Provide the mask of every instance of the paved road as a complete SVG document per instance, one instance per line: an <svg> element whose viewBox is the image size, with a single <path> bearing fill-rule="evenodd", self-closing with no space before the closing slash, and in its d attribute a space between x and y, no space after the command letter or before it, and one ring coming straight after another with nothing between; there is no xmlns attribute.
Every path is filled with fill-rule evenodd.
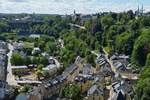
<svg viewBox="0 0 150 100"><path fill-rule="evenodd" d="M12 55L13 46L10 44L8 44L8 49L10 50L8 54L7 53L8 59L7 72L7 80L6 80L10 86L11 85L17 86L18 85L15 79L15 77L12 73L11 64L10 60Z"/></svg>
<svg viewBox="0 0 150 100"><path fill-rule="evenodd" d="M105 57L107 61L110 65L112 70L115 74L118 74L115 67L113 65L111 61L109 60L108 55L108 54L104 48L103 47L104 54L105 52Z"/></svg>

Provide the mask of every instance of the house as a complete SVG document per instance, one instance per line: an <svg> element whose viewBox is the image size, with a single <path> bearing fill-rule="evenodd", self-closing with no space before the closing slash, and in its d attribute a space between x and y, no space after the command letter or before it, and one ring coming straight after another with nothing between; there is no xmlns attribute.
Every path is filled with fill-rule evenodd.
<svg viewBox="0 0 150 100"><path fill-rule="evenodd" d="M111 91L112 97L111 95L111 100L127 100L131 99L131 98L133 95L133 90L132 85L127 83L127 82L124 81L118 82L119 81L115 82L112 84L112 87L110 91ZM121 99L116 99L118 98L123 98Z"/></svg>
<svg viewBox="0 0 150 100"><path fill-rule="evenodd" d="M53 57L49 57L48 61L50 65L51 64L56 64L56 63Z"/></svg>
<svg viewBox="0 0 150 100"><path fill-rule="evenodd" d="M16 53L23 57L26 57L27 54L23 51L24 45L24 43L22 42L14 42L13 45L13 53Z"/></svg>
<svg viewBox="0 0 150 100"><path fill-rule="evenodd" d="M7 49L0 49L0 54L6 54L7 53Z"/></svg>
<svg viewBox="0 0 150 100"><path fill-rule="evenodd" d="M47 67L43 68L43 71L48 72L50 76L51 76L57 73L58 69L57 65L53 64L48 65Z"/></svg>
<svg viewBox="0 0 150 100"><path fill-rule="evenodd" d="M66 68L63 73L64 75L68 76L68 74L72 74L78 67L74 64L70 65L72 66Z"/></svg>
<svg viewBox="0 0 150 100"><path fill-rule="evenodd" d="M76 64L82 64L83 62L83 58L82 58L79 56L78 55L75 61Z"/></svg>
<svg viewBox="0 0 150 100"><path fill-rule="evenodd" d="M9 100L14 94L14 89L8 85L9 84L5 81L0 80L0 100Z"/></svg>
<svg viewBox="0 0 150 100"><path fill-rule="evenodd" d="M29 37L35 39L36 38L40 38L40 35L38 34L30 34Z"/></svg>
<svg viewBox="0 0 150 100"><path fill-rule="evenodd" d="M79 74L76 78L76 81L78 77L78 80L81 80L81 78L84 78L84 80L93 80L94 69L91 64L84 64L83 67L79 72Z"/></svg>
<svg viewBox="0 0 150 100"><path fill-rule="evenodd" d="M57 72L58 71L59 71L61 66L58 64L60 62L56 62L58 61L52 57L50 57L48 58L49 64L47 67L43 68L44 71L48 72L50 76L56 74Z"/></svg>
<svg viewBox="0 0 150 100"><path fill-rule="evenodd" d="M5 97L5 87L6 83L5 82L0 80L0 99L4 99Z"/></svg>
<svg viewBox="0 0 150 100"><path fill-rule="evenodd" d="M28 73L30 69L26 66L11 66L12 72L14 74L20 75L21 74L28 74Z"/></svg>
<svg viewBox="0 0 150 100"><path fill-rule="evenodd" d="M96 64L100 65L101 66L105 64L106 62L105 58L97 58L96 60Z"/></svg>
<svg viewBox="0 0 150 100"><path fill-rule="evenodd" d="M5 73L6 69L5 66L0 65L0 80L5 80L6 76L6 71Z"/></svg>
<svg viewBox="0 0 150 100"><path fill-rule="evenodd" d="M6 66L7 58L6 54L0 54L0 65L5 66Z"/></svg>
<svg viewBox="0 0 150 100"><path fill-rule="evenodd" d="M118 61L126 65L127 65L129 60L129 56L128 56L124 54L120 54L116 53L110 57L110 59L112 62L117 61Z"/></svg>
<svg viewBox="0 0 150 100"><path fill-rule="evenodd" d="M21 42L17 43L19 42L14 42L13 45L13 51L19 51L23 49L24 44Z"/></svg>
<svg viewBox="0 0 150 100"><path fill-rule="evenodd" d="M105 65L107 62L104 54L99 54L97 58L96 59L96 71L99 72L101 67Z"/></svg>
<svg viewBox="0 0 150 100"><path fill-rule="evenodd" d="M6 72L7 66L6 68L7 62L7 54L6 56L7 51L6 53L7 47L7 43L3 41L0 40L0 52L1 50L0 55L0 80L3 80L3 82L6 78L6 73L7 71Z"/></svg>
<svg viewBox="0 0 150 100"><path fill-rule="evenodd" d="M93 73L93 69L91 64L86 64L83 66L82 73L84 75L92 75Z"/></svg>
<svg viewBox="0 0 150 100"><path fill-rule="evenodd" d="M93 85L87 92L87 99L85 100L103 100L104 99L103 94L104 96L104 92L103 88L100 87L96 85Z"/></svg>
<svg viewBox="0 0 150 100"><path fill-rule="evenodd" d="M117 53L113 54L110 58L110 60L122 60L120 59L125 60L129 60L129 56L128 56L124 54L120 54Z"/></svg>
<svg viewBox="0 0 150 100"><path fill-rule="evenodd" d="M32 55L35 55L41 53L41 52L40 48L36 47L37 48L33 48L32 53Z"/></svg>
<svg viewBox="0 0 150 100"><path fill-rule="evenodd" d="M82 76L76 76L74 80L77 82L85 82L85 78Z"/></svg>
<svg viewBox="0 0 150 100"><path fill-rule="evenodd" d="M113 65L117 70L124 71L126 71L127 70L124 64L118 61L117 62L115 61L114 60Z"/></svg>
<svg viewBox="0 0 150 100"><path fill-rule="evenodd" d="M105 78L103 74L98 74L94 76L93 84L95 84L99 86L104 87L105 82Z"/></svg>
<svg viewBox="0 0 150 100"><path fill-rule="evenodd" d="M43 98L42 94L40 93L43 93L41 89L37 87L35 87L34 86L33 91L29 91L27 94L27 100L42 100Z"/></svg>
<svg viewBox="0 0 150 100"><path fill-rule="evenodd" d="M109 64L107 62L105 65L101 66L100 71L101 72L103 73L105 77L110 76L114 75L113 74L113 73Z"/></svg>
<svg viewBox="0 0 150 100"><path fill-rule="evenodd" d="M0 49L7 49L7 43L1 40L0 41Z"/></svg>
<svg viewBox="0 0 150 100"><path fill-rule="evenodd" d="M67 77L62 75L60 75L55 78L61 83L65 81Z"/></svg>
<svg viewBox="0 0 150 100"><path fill-rule="evenodd" d="M113 94L112 100L126 100L126 97L122 91L119 91L119 92L114 95Z"/></svg>

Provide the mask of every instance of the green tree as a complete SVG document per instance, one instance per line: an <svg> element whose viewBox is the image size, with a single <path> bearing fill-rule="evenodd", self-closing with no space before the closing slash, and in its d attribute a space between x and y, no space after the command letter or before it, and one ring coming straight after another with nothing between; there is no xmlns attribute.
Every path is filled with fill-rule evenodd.
<svg viewBox="0 0 150 100"><path fill-rule="evenodd" d="M147 56L146 62L145 66L150 66L150 52Z"/></svg>
<svg viewBox="0 0 150 100"><path fill-rule="evenodd" d="M37 66L36 73L38 80L40 80L40 79L43 75L43 71L44 65L40 64Z"/></svg>
<svg viewBox="0 0 150 100"><path fill-rule="evenodd" d="M20 91L21 92L25 93L32 89L33 88L29 85L24 85Z"/></svg>
<svg viewBox="0 0 150 100"><path fill-rule="evenodd" d="M82 100L81 96L81 92L79 86L75 84L67 84L66 86L61 89L60 93L60 97L66 98L74 100Z"/></svg>
<svg viewBox="0 0 150 100"><path fill-rule="evenodd" d="M148 29L144 29L141 33L141 34L136 41L134 45L134 49L133 49L131 61L136 64L140 66L144 66L146 62L147 54L150 53L150 34Z"/></svg>
<svg viewBox="0 0 150 100"><path fill-rule="evenodd" d="M31 62L31 61L30 57L26 57L25 59L24 57L24 64L27 66L32 63Z"/></svg>
<svg viewBox="0 0 150 100"><path fill-rule="evenodd" d="M24 65L24 60L21 55L17 53L13 53L11 59L11 64L16 66L23 65Z"/></svg>
<svg viewBox="0 0 150 100"><path fill-rule="evenodd" d="M87 63L93 64L91 65L94 67L96 67L95 60L96 60L96 56L94 54L90 54L85 57Z"/></svg>
<svg viewBox="0 0 150 100"><path fill-rule="evenodd" d="M40 57L40 63L46 66L47 65L49 64L48 59L45 57Z"/></svg>
<svg viewBox="0 0 150 100"><path fill-rule="evenodd" d="M150 83L149 85L150 81L150 72L149 74L150 70L150 66L148 67L149 66L145 67L145 68L141 73L140 78L135 88L135 94L136 92L135 99L138 100L149 100L150 98Z"/></svg>
<svg viewBox="0 0 150 100"><path fill-rule="evenodd" d="M40 62L39 61L39 57L32 57L31 60L32 64L39 64Z"/></svg>

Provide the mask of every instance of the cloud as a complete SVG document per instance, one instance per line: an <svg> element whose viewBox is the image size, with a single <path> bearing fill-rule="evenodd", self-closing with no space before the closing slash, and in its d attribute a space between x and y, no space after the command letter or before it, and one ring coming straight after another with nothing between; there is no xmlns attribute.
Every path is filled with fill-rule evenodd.
<svg viewBox="0 0 150 100"><path fill-rule="evenodd" d="M11 2L25 2L27 0L8 0Z"/></svg>
<svg viewBox="0 0 150 100"><path fill-rule="evenodd" d="M117 12L126 11L130 9L134 9L133 10L137 9L137 6L143 4L147 7L144 7L148 10L150 10L150 1L148 0L112 0L0 0L1 4L0 14L1 13L34 13L32 12L38 13L42 13L59 14L68 14L73 13L74 9L77 11L75 12L87 14L90 13L95 13L101 11L101 12L106 11L113 11Z"/></svg>

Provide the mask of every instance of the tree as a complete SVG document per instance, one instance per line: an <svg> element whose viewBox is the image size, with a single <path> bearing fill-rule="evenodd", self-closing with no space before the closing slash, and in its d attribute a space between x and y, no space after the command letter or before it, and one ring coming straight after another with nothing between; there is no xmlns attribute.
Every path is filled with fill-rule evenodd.
<svg viewBox="0 0 150 100"><path fill-rule="evenodd" d="M39 63L39 58L37 57L32 57L31 60L32 64L39 64L40 62Z"/></svg>
<svg viewBox="0 0 150 100"><path fill-rule="evenodd" d="M48 59L45 57L40 57L40 63L46 66L47 65L49 64Z"/></svg>
<svg viewBox="0 0 150 100"><path fill-rule="evenodd" d="M129 32L125 32L121 34L116 36L115 44L116 44L115 48L118 53L124 53L128 55L131 54L131 53L133 49L133 44L134 46L133 42L134 43L132 40L132 35L131 34L133 33Z"/></svg>
<svg viewBox="0 0 150 100"><path fill-rule="evenodd" d="M135 99L140 100L149 100L150 98L150 83L149 85L150 81L150 72L149 74L150 70L150 66L146 66L144 70L142 72L140 76L140 78L135 88L135 90L136 96L135 94Z"/></svg>
<svg viewBox="0 0 150 100"><path fill-rule="evenodd" d="M37 66L37 70L38 70L42 71L44 67L44 65L40 64Z"/></svg>
<svg viewBox="0 0 150 100"><path fill-rule="evenodd" d="M150 52L147 56L146 62L145 66L150 66Z"/></svg>
<svg viewBox="0 0 150 100"><path fill-rule="evenodd" d="M60 97L66 98L74 100L82 100L81 96L81 92L79 86L75 84L67 84L66 86L61 89L60 93Z"/></svg>
<svg viewBox="0 0 150 100"><path fill-rule="evenodd" d="M102 17L101 20L102 25L104 29L106 29L110 26L114 24L114 19L110 16L109 15Z"/></svg>
<svg viewBox="0 0 150 100"><path fill-rule="evenodd" d="M40 64L37 66L36 73L38 80L40 80L40 79L43 75L43 71L44 65Z"/></svg>
<svg viewBox="0 0 150 100"><path fill-rule="evenodd" d="M46 43L46 45L45 49L49 54L53 55L57 50L57 46L55 42L52 42L50 41Z"/></svg>
<svg viewBox="0 0 150 100"><path fill-rule="evenodd" d="M20 92L26 93L27 92L33 88L29 85L24 85Z"/></svg>
<svg viewBox="0 0 150 100"><path fill-rule="evenodd" d="M92 64L93 67L96 67L95 60L96 60L96 56L94 54L91 54L87 55L85 59L86 59L86 62Z"/></svg>
<svg viewBox="0 0 150 100"><path fill-rule="evenodd" d="M32 63L31 62L31 61L30 57L26 57L25 59L24 57L24 64L27 66Z"/></svg>
<svg viewBox="0 0 150 100"><path fill-rule="evenodd" d="M13 53L11 59L11 64L17 66L24 65L24 60L21 56L21 55L17 53Z"/></svg>
<svg viewBox="0 0 150 100"><path fill-rule="evenodd" d="M102 44L102 39L103 33L100 31L95 33L95 37L96 37L100 45Z"/></svg>
<svg viewBox="0 0 150 100"><path fill-rule="evenodd" d="M140 66L144 66L146 62L147 54L150 53L150 36L149 29L144 29L141 33L141 34L135 42L134 47L132 54L132 56L131 61L136 64Z"/></svg>

